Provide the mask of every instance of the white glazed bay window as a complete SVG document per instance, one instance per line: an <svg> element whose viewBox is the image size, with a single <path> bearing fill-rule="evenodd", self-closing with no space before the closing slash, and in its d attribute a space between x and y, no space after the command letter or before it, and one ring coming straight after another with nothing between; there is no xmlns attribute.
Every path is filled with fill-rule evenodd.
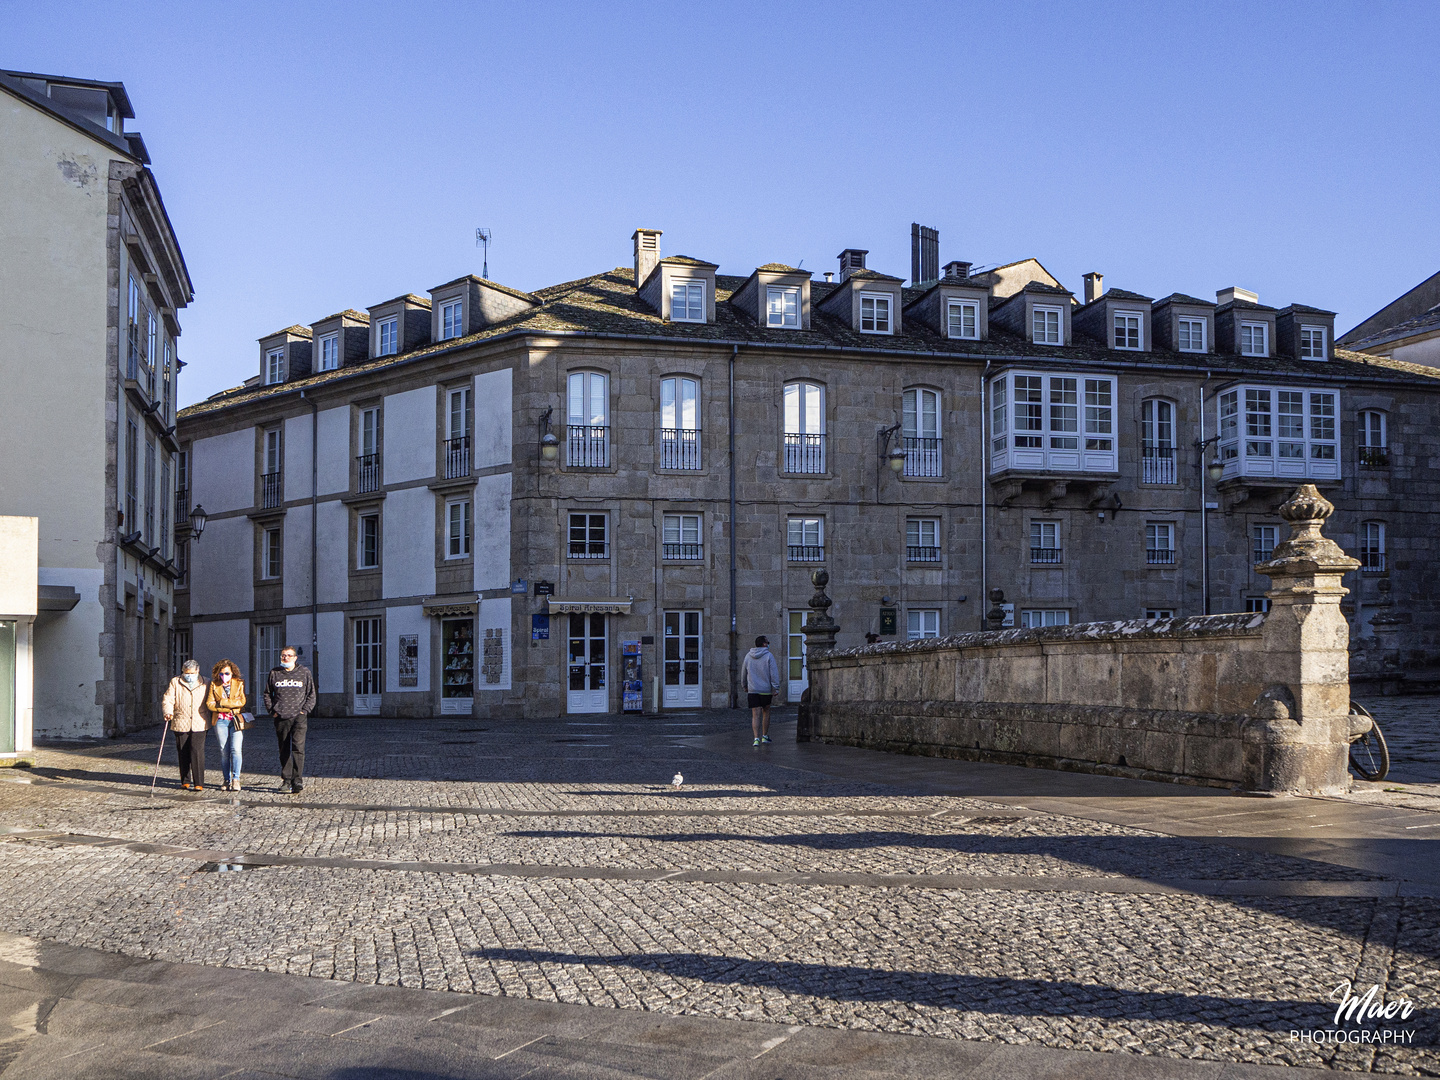
<svg viewBox="0 0 1440 1080"><path fill-rule="evenodd" d="M979 336L978 303L971 301L962 301L952 300L947 303L947 330L949 338L967 340L978 340Z"/></svg>
<svg viewBox="0 0 1440 1080"><path fill-rule="evenodd" d="M690 322L706 322L704 287L703 281L685 279L672 282L671 289L671 321Z"/></svg>
<svg viewBox="0 0 1440 1080"><path fill-rule="evenodd" d="M891 321L891 307L892 299L889 294L876 294L862 293L860 298L861 314L860 329L862 333L887 334L893 333Z"/></svg>
<svg viewBox="0 0 1440 1080"><path fill-rule="evenodd" d="M1048 471L1117 471L1114 426L1115 379L1111 378L1013 372L997 376L991 384L991 472L1012 468Z"/></svg>
<svg viewBox="0 0 1440 1080"><path fill-rule="evenodd" d="M1230 389L1218 395L1219 454L1224 467L1224 477L1275 477L1331 480L1340 478L1337 417L1338 393L1334 391L1260 386L1243 386Z"/></svg>
<svg viewBox="0 0 1440 1080"><path fill-rule="evenodd" d="M800 289L795 287L768 286L767 291L767 326L774 328L801 328L800 297Z"/></svg>
<svg viewBox="0 0 1440 1080"><path fill-rule="evenodd" d="M1057 307L1047 307L1038 306L1032 309L1032 341L1037 344L1063 344L1062 335L1062 310Z"/></svg>

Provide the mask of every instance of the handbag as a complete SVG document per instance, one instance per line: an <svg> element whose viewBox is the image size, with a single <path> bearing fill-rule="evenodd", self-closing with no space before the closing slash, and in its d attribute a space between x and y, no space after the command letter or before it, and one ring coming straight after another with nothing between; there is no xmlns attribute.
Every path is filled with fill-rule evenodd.
<svg viewBox="0 0 1440 1080"><path fill-rule="evenodd" d="M254 723L254 716L250 713L243 712L236 715L235 723L238 730L244 731L251 727Z"/></svg>

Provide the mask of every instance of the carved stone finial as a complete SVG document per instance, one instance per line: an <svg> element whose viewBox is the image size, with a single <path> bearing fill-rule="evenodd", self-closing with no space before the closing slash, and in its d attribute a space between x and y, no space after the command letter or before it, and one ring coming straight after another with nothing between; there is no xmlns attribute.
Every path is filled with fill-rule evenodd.
<svg viewBox="0 0 1440 1080"><path fill-rule="evenodd" d="M839 626L827 613L833 602L825 593L825 587L829 581L829 573L823 569L818 569L810 575L816 591L808 603L811 611L802 629L805 635L807 652L817 654L833 651Z"/></svg>
<svg viewBox="0 0 1440 1080"><path fill-rule="evenodd" d="M811 573L811 579L816 591L807 605L820 616L825 616L833 602L825 593L825 588L829 581L829 573L823 569L818 569Z"/></svg>
<svg viewBox="0 0 1440 1080"><path fill-rule="evenodd" d="M993 587L990 591L990 597L993 606L986 616L987 627L992 631L998 631L1002 629L1006 614L1002 606L1004 602L1004 594L1002 589Z"/></svg>
<svg viewBox="0 0 1440 1080"><path fill-rule="evenodd" d="M1334 506L1320 494L1312 483L1299 486L1288 500L1280 506L1279 513L1290 525L1291 535L1275 547L1270 561L1256 568L1274 578L1278 570L1281 575L1305 572L1305 567L1343 573L1359 565L1357 560L1352 559L1335 543L1321 534L1321 528L1334 511Z"/></svg>

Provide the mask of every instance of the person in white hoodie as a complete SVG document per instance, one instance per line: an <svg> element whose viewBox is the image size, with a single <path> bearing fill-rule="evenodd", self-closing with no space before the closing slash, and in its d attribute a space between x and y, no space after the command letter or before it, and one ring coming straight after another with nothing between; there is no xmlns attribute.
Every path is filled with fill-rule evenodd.
<svg viewBox="0 0 1440 1080"><path fill-rule="evenodd" d="M762 635L755 638L755 647L748 652L741 666L741 686L747 691L748 703L752 713L753 746L771 742L768 733L771 702L779 684L779 671L777 661L768 648L768 639Z"/></svg>

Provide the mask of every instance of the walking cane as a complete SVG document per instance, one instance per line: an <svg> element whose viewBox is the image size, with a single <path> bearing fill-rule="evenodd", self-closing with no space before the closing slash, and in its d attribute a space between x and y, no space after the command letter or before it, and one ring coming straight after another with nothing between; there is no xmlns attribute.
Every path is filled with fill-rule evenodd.
<svg viewBox="0 0 1440 1080"><path fill-rule="evenodd" d="M165 743L166 738L169 732L169 723L162 720L162 736L152 779L152 786L150 797L153 798L155 791L156 782L158 781L158 773Z"/></svg>

